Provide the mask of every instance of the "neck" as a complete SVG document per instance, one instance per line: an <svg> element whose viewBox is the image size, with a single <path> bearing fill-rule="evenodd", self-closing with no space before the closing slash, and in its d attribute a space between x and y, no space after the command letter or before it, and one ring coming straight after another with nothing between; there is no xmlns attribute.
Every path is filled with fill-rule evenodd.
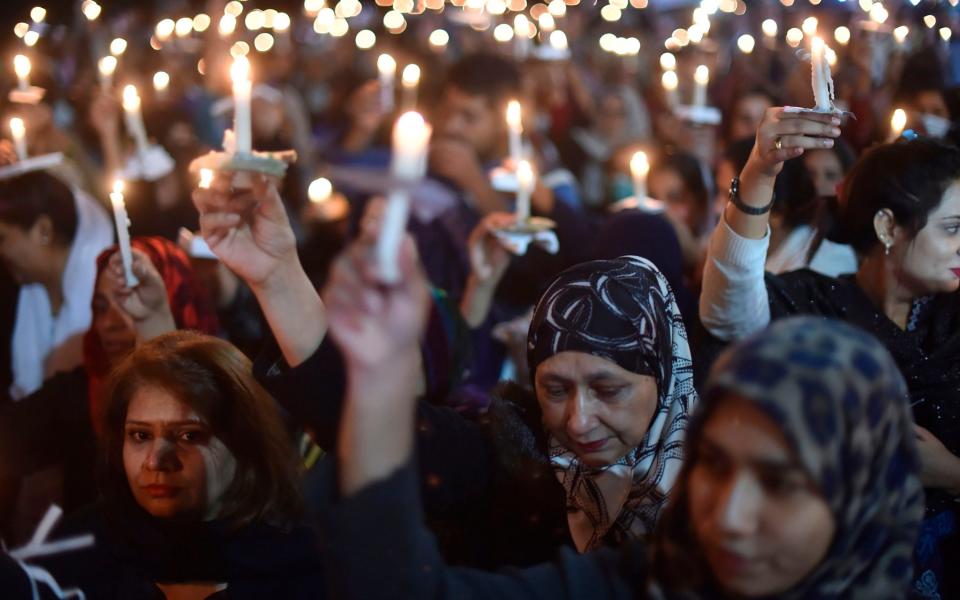
<svg viewBox="0 0 960 600"><path fill-rule="evenodd" d="M51 307L51 311L55 315L60 312L63 302L63 278L70 250L70 247L51 246L47 263L50 267L42 278L40 282L46 289Z"/></svg>
<svg viewBox="0 0 960 600"><path fill-rule="evenodd" d="M905 288L899 281L893 261L878 252L874 252L862 261L856 275L856 280L858 284L875 306L900 328L905 330L915 295Z"/></svg>

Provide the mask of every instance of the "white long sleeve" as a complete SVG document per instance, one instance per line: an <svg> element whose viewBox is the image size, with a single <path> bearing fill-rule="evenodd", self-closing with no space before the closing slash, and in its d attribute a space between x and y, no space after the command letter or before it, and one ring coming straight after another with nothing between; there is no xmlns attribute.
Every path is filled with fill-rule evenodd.
<svg viewBox="0 0 960 600"><path fill-rule="evenodd" d="M730 341L740 339L766 326L770 321L770 312L767 292L764 281L765 262L770 240L769 228L763 239L749 239L736 234L722 218L710 239L704 271L699 313L702 323L708 331L719 339Z"/></svg>

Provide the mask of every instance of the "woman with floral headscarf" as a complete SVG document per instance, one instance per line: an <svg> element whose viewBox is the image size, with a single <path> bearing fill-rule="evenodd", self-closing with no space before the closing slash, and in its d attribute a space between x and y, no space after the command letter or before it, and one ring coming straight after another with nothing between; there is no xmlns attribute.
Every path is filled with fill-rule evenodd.
<svg viewBox="0 0 960 600"><path fill-rule="evenodd" d="M582 556L563 550L557 563L493 574L445 567L422 523L413 463L412 389L396 387L378 392L373 380L381 369L395 375L394 363L378 358L404 354L423 318L398 321L394 317L419 315L423 281L408 265L404 283L383 293L380 306L349 310L346 305L330 303L330 331L343 348L352 381L344 416L336 484L341 492L324 506L323 524L329 585L339 598L393 598L400 589L404 598L568 598L572 599L703 598L906 598L911 578L911 556L923 510L923 493L906 386L891 357L875 339L843 323L805 318L786 320L728 350L718 362L688 429L688 450L670 501L651 540L634 542L617 551L607 548ZM379 355L362 354L358 332L383 331ZM369 565L375 565L377 577L368 577Z"/></svg>
<svg viewBox="0 0 960 600"><path fill-rule="evenodd" d="M63 497L58 500L67 511L92 501L96 494L94 477L95 441L92 416L96 413L99 387L110 368L138 343L174 329L191 329L210 334L217 332L217 321L212 303L193 275L188 258L177 246L162 238L136 238L132 240L134 273L141 283L133 289L126 288L117 247L102 252L96 261L97 274L92 301L92 323L83 340L84 366L51 378L37 391L21 401L0 410L0 485L0 492L13 493L21 476L55 465L64 465ZM35 500L32 513L20 520L31 521L42 516L46 504Z"/></svg>

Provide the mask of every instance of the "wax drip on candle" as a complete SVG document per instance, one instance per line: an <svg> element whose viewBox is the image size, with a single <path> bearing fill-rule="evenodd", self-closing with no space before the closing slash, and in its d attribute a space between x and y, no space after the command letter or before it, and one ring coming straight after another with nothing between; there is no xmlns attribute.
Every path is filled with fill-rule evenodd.
<svg viewBox="0 0 960 600"><path fill-rule="evenodd" d="M426 158L431 129L419 113L411 111L402 115L397 121L393 129L390 173L396 179L410 186L422 178L426 170ZM385 283L391 284L399 282L400 276L398 256L409 214L410 189L405 185L391 188L388 192L376 250L380 276Z"/></svg>
<svg viewBox="0 0 960 600"><path fill-rule="evenodd" d="M18 117L12 117L9 122L11 133L14 143L17 156L20 161L26 160L28 156L25 134L25 125L23 119Z"/></svg>
<svg viewBox="0 0 960 600"><path fill-rule="evenodd" d="M522 135L523 131L522 120L522 108L518 100L512 100L508 102L506 114L506 120L508 128L508 132L509 154L514 166L518 165L522 157Z"/></svg>
<svg viewBox="0 0 960 600"><path fill-rule="evenodd" d="M821 37L814 37L811 44L811 54L812 84L815 102L815 110L822 112L830 112L834 110L833 100L834 96L832 78L826 54L826 46Z"/></svg>
<svg viewBox="0 0 960 600"><path fill-rule="evenodd" d="M240 55L235 58L231 70L231 76L233 83L234 105L234 132L235 154L252 154L251 104L252 84L250 80L250 63L246 56Z"/></svg>
<svg viewBox="0 0 960 600"><path fill-rule="evenodd" d="M132 288L139 284L139 281L132 272L132 256L129 232L130 222L126 211L123 193L124 189L124 182L118 178L114 183L110 198L113 210L119 248L127 287Z"/></svg>

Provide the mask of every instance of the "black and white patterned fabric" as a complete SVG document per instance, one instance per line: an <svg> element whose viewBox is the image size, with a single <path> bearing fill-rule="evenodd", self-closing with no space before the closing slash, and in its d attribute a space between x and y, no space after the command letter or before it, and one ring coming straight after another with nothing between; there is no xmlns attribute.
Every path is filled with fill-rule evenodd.
<svg viewBox="0 0 960 600"><path fill-rule="evenodd" d="M533 382L536 369L546 359L565 351L583 352L610 360L629 372L656 377L658 385L658 404L643 442L616 463L599 470L581 465L575 453L550 439L550 459L557 477L567 492L568 524L577 549L584 553L607 542L619 543L651 532L674 484L682 462L685 431L689 414L697 401L687 334L670 285L654 264L642 258L627 256L616 259L583 263L565 271L551 284L536 308L528 336L528 358Z"/></svg>

